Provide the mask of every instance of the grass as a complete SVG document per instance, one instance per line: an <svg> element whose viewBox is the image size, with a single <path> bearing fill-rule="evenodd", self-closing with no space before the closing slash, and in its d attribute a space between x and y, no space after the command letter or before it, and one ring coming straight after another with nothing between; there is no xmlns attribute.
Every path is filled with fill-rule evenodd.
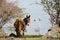
<svg viewBox="0 0 60 40"><path fill-rule="evenodd" d="M17 38L33 38L42 37L42 35L26 35L22 36L20 36ZM11 37L17 37L15 34L12 33L8 36Z"/></svg>
<svg viewBox="0 0 60 40"><path fill-rule="evenodd" d="M20 38L35 38L42 37L42 35L23 35L25 36L20 36Z"/></svg>

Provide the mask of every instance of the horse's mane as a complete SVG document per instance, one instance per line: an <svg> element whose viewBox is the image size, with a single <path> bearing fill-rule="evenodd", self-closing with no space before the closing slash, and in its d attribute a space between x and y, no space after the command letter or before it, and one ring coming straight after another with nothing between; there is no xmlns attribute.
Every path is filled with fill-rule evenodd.
<svg viewBox="0 0 60 40"><path fill-rule="evenodd" d="M23 21L25 22L25 26L27 24L27 20L26 19L28 18L24 18Z"/></svg>

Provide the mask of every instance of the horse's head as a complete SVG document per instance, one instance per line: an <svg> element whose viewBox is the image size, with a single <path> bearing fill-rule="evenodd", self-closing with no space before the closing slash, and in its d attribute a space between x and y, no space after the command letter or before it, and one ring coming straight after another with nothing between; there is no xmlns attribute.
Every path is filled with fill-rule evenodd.
<svg viewBox="0 0 60 40"><path fill-rule="evenodd" d="M29 25L30 21L30 14L29 16L27 15L25 16L27 17L22 20L25 22L25 25Z"/></svg>

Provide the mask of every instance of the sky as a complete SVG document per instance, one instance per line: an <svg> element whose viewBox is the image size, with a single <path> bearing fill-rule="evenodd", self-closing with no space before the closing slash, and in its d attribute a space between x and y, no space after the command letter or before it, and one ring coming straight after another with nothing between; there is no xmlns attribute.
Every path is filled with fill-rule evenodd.
<svg viewBox="0 0 60 40"><path fill-rule="evenodd" d="M27 14L30 14L31 15L31 19L30 17L31 21L29 26L26 26L27 33L26 31L25 34L30 35L36 34L37 35L42 34L42 35L46 33L47 31L51 26L51 24L49 20L50 17L49 16L43 9L43 6L39 4L35 4L37 3L41 3L41 0L17 0L16 3L17 6L21 8L24 8L24 12ZM12 3L16 0L10 0L6 2ZM3 30L6 30L6 32L8 35L12 32L11 31L7 33L7 31L8 31L10 30L5 29ZM5 26L9 24L7 23L3 26L6 27L4 26L8 27L7 26ZM34 21L35 18L36 21ZM40 18L40 22L39 20Z"/></svg>

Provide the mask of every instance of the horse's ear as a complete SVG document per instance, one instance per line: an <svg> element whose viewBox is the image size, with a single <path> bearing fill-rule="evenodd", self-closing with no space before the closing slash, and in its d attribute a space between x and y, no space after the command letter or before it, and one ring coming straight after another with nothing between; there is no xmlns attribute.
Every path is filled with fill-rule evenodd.
<svg viewBox="0 0 60 40"><path fill-rule="evenodd" d="M30 15L29 16L30 18Z"/></svg>
<svg viewBox="0 0 60 40"><path fill-rule="evenodd" d="M30 15L26 15L26 17L30 17Z"/></svg>
<svg viewBox="0 0 60 40"><path fill-rule="evenodd" d="M28 17L28 15L25 16Z"/></svg>

